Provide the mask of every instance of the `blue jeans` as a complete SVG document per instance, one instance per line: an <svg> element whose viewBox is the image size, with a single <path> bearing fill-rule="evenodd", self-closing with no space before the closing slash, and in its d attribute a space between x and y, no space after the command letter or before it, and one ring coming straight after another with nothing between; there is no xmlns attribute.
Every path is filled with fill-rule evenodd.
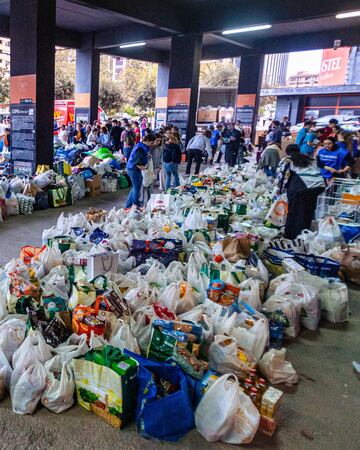
<svg viewBox="0 0 360 450"><path fill-rule="evenodd" d="M126 160L128 160L133 149L133 147L124 147L122 151L124 156L125 156Z"/></svg>
<svg viewBox="0 0 360 450"><path fill-rule="evenodd" d="M165 185L166 191L170 188L171 184L171 177L173 174L174 178L174 186L172 187L176 187L180 185L178 170L178 164L176 163L164 163L165 172L166 178L166 183Z"/></svg>
<svg viewBox="0 0 360 450"><path fill-rule="evenodd" d="M127 171L132 183L132 188L130 192L129 193L125 206L125 208L129 208L133 206L133 205L140 206L141 206L140 199L142 183L143 177L141 171L137 169L132 169L128 168Z"/></svg>

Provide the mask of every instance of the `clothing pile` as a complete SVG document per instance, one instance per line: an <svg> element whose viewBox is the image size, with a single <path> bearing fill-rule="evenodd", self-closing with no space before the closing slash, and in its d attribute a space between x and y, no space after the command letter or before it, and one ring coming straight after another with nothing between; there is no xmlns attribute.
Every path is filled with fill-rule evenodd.
<svg viewBox="0 0 360 450"><path fill-rule="evenodd" d="M286 211L286 199L273 200L273 187L251 163L235 169L212 169L166 194L153 194L144 212L133 207L127 215L124 210L90 210L88 214L60 215L57 225L42 232L43 248L24 247L18 258L9 262L0 273L0 385L10 390L13 408L16 413L33 414L40 401L49 410L59 413L73 406L75 390L78 404L119 429L135 418L140 435L175 442L195 427L208 440L236 444L252 442L257 430L271 436L277 428L282 391L271 386L284 383L292 385L298 382L297 372L286 358L284 343L289 337L295 338L303 328L314 330L318 328L322 312L325 319L336 322L349 320L347 286L338 277L356 277L356 266L360 261L360 248L353 246L351 258L343 247L343 236L335 220L326 218L320 225L318 232L307 231L292 242L281 237Z"/></svg>

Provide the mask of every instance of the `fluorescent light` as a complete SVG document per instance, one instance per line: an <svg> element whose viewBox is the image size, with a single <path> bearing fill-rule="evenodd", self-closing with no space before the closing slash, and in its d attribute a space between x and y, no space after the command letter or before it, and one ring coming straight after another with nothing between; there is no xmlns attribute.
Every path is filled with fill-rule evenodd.
<svg viewBox="0 0 360 450"><path fill-rule="evenodd" d="M268 24L264 25L258 25L240 28L236 29L232 29L226 30L221 33L224 35L238 33L250 32L255 31L268 29L272 27L272 25Z"/></svg>
<svg viewBox="0 0 360 450"><path fill-rule="evenodd" d="M128 48L133 47L142 46L146 45L146 42L136 42L138 43L134 43L124 44L120 45L120 48Z"/></svg>
<svg viewBox="0 0 360 450"><path fill-rule="evenodd" d="M359 17L360 15L360 10L358 10L356 11L346 12L337 14L335 17L337 18L335 19L343 19L355 17Z"/></svg>

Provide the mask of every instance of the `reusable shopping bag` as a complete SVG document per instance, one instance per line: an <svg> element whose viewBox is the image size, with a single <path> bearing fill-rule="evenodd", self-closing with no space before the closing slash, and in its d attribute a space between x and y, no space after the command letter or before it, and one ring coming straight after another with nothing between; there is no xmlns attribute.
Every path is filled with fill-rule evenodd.
<svg viewBox="0 0 360 450"><path fill-rule="evenodd" d="M324 278L337 278L339 273L340 267L340 263L332 259L319 256L298 253L294 253L295 261L296 261L312 274Z"/></svg>
<svg viewBox="0 0 360 450"><path fill-rule="evenodd" d="M56 208L59 207L64 207L73 204L72 191L70 187L66 186L57 186L59 187L54 187L48 190L49 203L50 207Z"/></svg>
<svg viewBox="0 0 360 450"><path fill-rule="evenodd" d="M194 427L194 415L186 378L181 369L176 365L153 361L126 350L123 352L133 358L139 363L138 376L138 391L136 413L136 421L139 433L144 437L175 442L180 439ZM166 381L177 387L176 391L163 397L159 397L159 389L155 381L154 377Z"/></svg>
<svg viewBox="0 0 360 450"><path fill-rule="evenodd" d="M265 221L276 227L281 227L285 225L288 211L288 204L286 196L282 195L275 200L270 209L267 215Z"/></svg>
<svg viewBox="0 0 360 450"><path fill-rule="evenodd" d="M196 428L207 441L213 442L220 441L232 444L244 444L252 441L259 426L260 420L260 413L247 395L241 389L237 377L232 374L225 374L218 379L207 391L197 407L195 414L195 418Z"/></svg>
<svg viewBox="0 0 360 450"><path fill-rule="evenodd" d="M94 254L89 254L87 262L87 277L88 281L92 281L95 278L101 275L104 275L108 273L117 273L118 267L119 256L117 252L113 252L109 251L109 252L98 253Z"/></svg>

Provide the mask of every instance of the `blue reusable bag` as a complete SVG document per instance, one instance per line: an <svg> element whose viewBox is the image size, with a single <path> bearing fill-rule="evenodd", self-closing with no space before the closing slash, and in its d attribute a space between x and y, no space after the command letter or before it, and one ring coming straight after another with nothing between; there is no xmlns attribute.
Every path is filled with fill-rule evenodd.
<svg viewBox="0 0 360 450"><path fill-rule="evenodd" d="M194 419L194 414L187 383L186 377L180 368L175 364L156 362L124 349L124 353L137 360L139 364L138 375L138 391L136 411L136 421L139 433L144 437L149 438L153 438L166 441L176 442L189 432L195 426ZM179 390L167 396L158 399L158 388L155 382L152 374L156 374L156 376L167 380L172 383L180 386Z"/></svg>
<svg viewBox="0 0 360 450"><path fill-rule="evenodd" d="M340 224L339 222L339 226L342 233L344 239L346 243L352 243L360 239L360 225L358 224L351 224L353 223L345 224Z"/></svg>
<svg viewBox="0 0 360 450"><path fill-rule="evenodd" d="M338 273L340 269L340 263L330 258L327 258L310 254L310 255L306 254L294 253L295 261L301 265L309 272L313 275L318 276L322 278L338 278Z"/></svg>

